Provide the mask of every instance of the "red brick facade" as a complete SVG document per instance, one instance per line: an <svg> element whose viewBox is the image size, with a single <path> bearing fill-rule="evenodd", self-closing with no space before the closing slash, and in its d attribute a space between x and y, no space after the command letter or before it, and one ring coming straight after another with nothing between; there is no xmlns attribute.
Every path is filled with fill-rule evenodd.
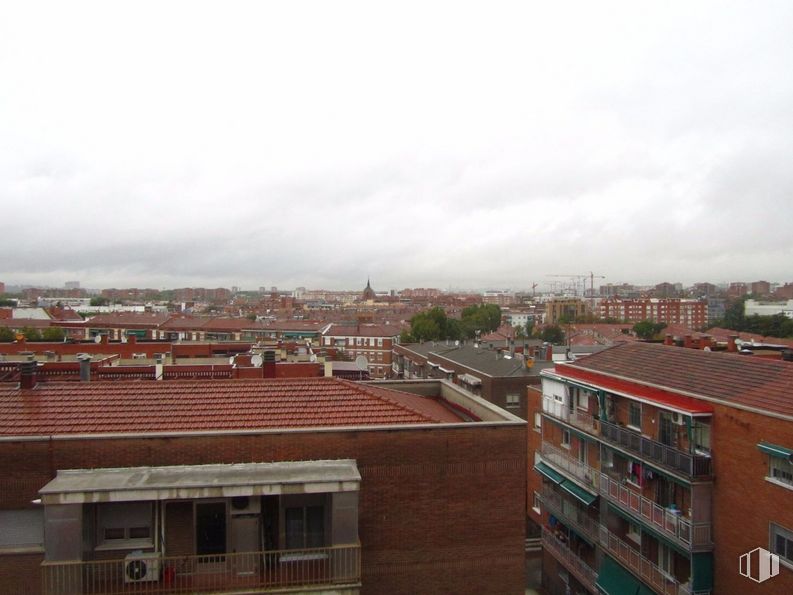
<svg viewBox="0 0 793 595"><path fill-rule="evenodd" d="M523 548L525 503L526 433L525 426L472 426L460 428L379 429L363 431L291 432L183 437L13 441L4 443L0 466L0 490L4 509L26 508L58 469L163 465L314 460L355 458L361 474L359 535L362 546L362 593L522 593L524 588ZM0 555L0 572L5 592L38 593L37 565L42 556ZM20 572L20 565L27 565L29 570Z"/></svg>

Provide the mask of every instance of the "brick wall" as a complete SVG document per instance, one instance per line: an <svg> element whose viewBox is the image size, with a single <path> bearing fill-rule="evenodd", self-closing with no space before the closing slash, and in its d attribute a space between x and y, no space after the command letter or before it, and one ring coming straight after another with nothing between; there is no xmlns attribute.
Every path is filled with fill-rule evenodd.
<svg viewBox="0 0 793 595"><path fill-rule="evenodd" d="M780 575L759 585L738 574L739 556L757 547L769 548L769 523L773 522L793 531L793 490L765 481L768 472L768 456L758 450L757 443L763 441L793 449L793 423L719 405L714 405L714 424L712 435L713 460L715 477L713 533L715 541L715 593L730 595L793 593L793 570L780 563Z"/></svg>
<svg viewBox="0 0 793 595"><path fill-rule="evenodd" d="M50 441L5 443L0 461L0 491L3 508L25 508L58 469L108 467L280 461L355 458L362 476L358 533L363 547L363 593L522 593L524 586L523 543L525 535L526 430L525 426L479 427L473 425L465 428L352 431L295 434L286 433L200 437Z"/></svg>

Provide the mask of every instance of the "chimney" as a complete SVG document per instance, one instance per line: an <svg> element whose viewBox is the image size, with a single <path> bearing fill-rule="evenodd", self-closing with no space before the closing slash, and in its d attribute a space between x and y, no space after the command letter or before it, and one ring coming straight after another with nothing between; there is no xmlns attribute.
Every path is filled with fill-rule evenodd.
<svg viewBox="0 0 793 595"><path fill-rule="evenodd" d="M26 361L19 364L20 375L20 389L31 389L35 387L37 383L37 363L34 361Z"/></svg>
<svg viewBox="0 0 793 595"><path fill-rule="evenodd" d="M515 354L515 342L513 338L509 338L509 350L510 356L514 358Z"/></svg>
<svg viewBox="0 0 793 595"><path fill-rule="evenodd" d="M712 346L711 345L711 337L708 335L702 335L700 339L700 348L704 350L706 349L710 350Z"/></svg>
<svg viewBox="0 0 793 595"><path fill-rule="evenodd" d="M109 334L105 334L101 335L102 338L100 343L106 345L109 344Z"/></svg>
<svg viewBox="0 0 793 595"><path fill-rule="evenodd" d="M545 360L550 362L553 361L553 345L550 343L546 343L545 346Z"/></svg>
<svg viewBox="0 0 793 595"><path fill-rule="evenodd" d="M789 349L785 349L784 351L783 349L781 356L782 356L782 360L789 362L793 362L793 350Z"/></svg>
<svg viewBox="0 0 793 595"><path fill-rule="evenodd" d="M91 378L91 362L92 358L88 355L79 358L79 366L80 382L89 382Z"/></svg>
<svg viewBox="0 0 793 595"><path fill-rule="evenodd" d="M737 335L729 335L728 337L727 350L729 352L734 353L738 351L736 341L738 337Z"/></svg>
<svg viewBox="0 0 793 595"><path fill-rule="evenodd" d="M135 335L129 335L127 338L127 340L128 344L132 344L133 345L137 343L137 336Z"/></svg>
<svg viewBox="0 0 793 595"><path fill-rule="evenodd" d="M265 350L263 354L263 363L262 365L264 378L276 378L276 354L274 350Z"/></svg>
<svg viewBox="0 0 793 595"><path fill-rule="evenodd" d="M685 335L684 336L683 347L686 348L692 348L692 336L691 334L687 334Z"/></svg>
<svg viewBox="0 0 793 595"><path fill-rule="evenodd" d="M666 334L665 337L664 341L664 345L668 346L672 346L674 343L672 334Z"/></svg>

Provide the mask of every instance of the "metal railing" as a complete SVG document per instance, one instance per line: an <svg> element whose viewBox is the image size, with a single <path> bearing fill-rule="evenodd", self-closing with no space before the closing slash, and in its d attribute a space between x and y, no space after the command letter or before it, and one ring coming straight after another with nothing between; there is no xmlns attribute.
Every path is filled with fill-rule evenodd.
<svg viewBox="0 0 793 595"><path fill-rule="evenodd" d="M597 491L600 477L600 473L586 464L571 456L566 449L559 448L543 440L541 446L541 453L542 457L571 475L574 476Z"/></svg>
<svg viewBox="0 0 793 595"><path fill-rule="evenodd" d="M552 489L544 488L541 492L537 493L545 509L561 520L566 525L571 527L584 536L596 541L599 539L599 529L600 525L598 521L588 516L584 510L577 506L569 502L565 502L561 495Z"/></svg>
<svg viewBox="0 0 793 595"><path fill-rule="evenodd" d="M550 551L559 562L571 573L577 578L579 582L593 593L597 593L597 589L595 585L597 578L597 572L583 561L579 556L565 545L562 541L557 538L547 529L543 526L541 541L543 547Z"/></svg>
<svg viewBox="0 0 793 595"><path fill-rule="evenodd" d="M169 593L217 593L255 590L259 592L307 586L338 585L360 585L361 578L360 544L293 550L280 550L196 556L179 556L161 557L154 553L144 553L135 560L128 559L78 562L42 562L42 594L47 595L111 595L132 593L152 595Z"/></svg>
<svg viewBox="0 0 793 595"><path fill-rule="evenodd" d="M551 396L547 395L543 395L542 404L543 412L553 417L566 422L587 432L595 435L599 435L599 421L595 417L588 413L575 408L571 411L569 407L565 404L556 400Z"/></svg>
<svg viewBox="0 0 793 595"><path fill-rule="evenodd" d="M609 554L629 569L643 581L650 586L658 593L665 595L689 595L689 588L682 584L670 575L665 572L656 564L645 557L636 549L620 539L601 524L600 529L600 544Z"/></svg>
<svg viewBox="0 0 793 595"><path fill-rule="evenodd" d="M711 524L707 522L694 523L677 513L673 512L615 480L606 474L601 472L599 483L600 494L620 507L633 513L653 528L665 535L672 538L685 547L689 549L693 546L711 546Z"/></svg>
<svg viewBox="0 0 793 595"><path fill-rule="evenodd" d="M704 455L691 454L649 438L608 421L600 420L600 434L603 439L637 454L642 457L688 476L697 477L710 476L712 472L711 458Z"/></svg>

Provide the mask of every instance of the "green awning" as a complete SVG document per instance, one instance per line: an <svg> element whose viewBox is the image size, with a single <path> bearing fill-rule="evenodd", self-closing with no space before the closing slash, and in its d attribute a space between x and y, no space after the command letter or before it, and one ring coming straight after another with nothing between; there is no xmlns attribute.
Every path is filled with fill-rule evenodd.
<svg viewBox="0 0 793 595"><path fill-rule="evenodd" d="M761 451L772 456L779 457L788 458L793 456L793 450L788 448L763 442L762 442L757 445L760 451Z"/></svg>
<svg viewBox="0 0 793 595"><path fill-rule="evenodd" d="M560 485L560 487L581 502L588 506L589 506L597 499L597 495L591 493L569 480L564 480Z"/></svg>
<svg viewBox="0 0 793 595"><path fill-rule="evenodd" d="M600 592L606 595L654 595L654 592L648 588L632 574L609 556L604 556L599 570L596 585Z"/></svg>
<svg viewBox="0 0 793 595"><path fill-rule="evenodd" d="M609 502L608 509L627 521L641 526L642 532L650 535L675 550L683 556L688 558L689 554L683 546L677 543L661 530L657 528L648 520L640 516L629 513L613 503Z"/></svg>
<svg viewBox="0 0 793 595"><path fill-rule="evenodd" d="M546 464L542 462L538 462L535 466L534 469L556 484L561 484L565 479L563 476L554 470Z"/></svg>

